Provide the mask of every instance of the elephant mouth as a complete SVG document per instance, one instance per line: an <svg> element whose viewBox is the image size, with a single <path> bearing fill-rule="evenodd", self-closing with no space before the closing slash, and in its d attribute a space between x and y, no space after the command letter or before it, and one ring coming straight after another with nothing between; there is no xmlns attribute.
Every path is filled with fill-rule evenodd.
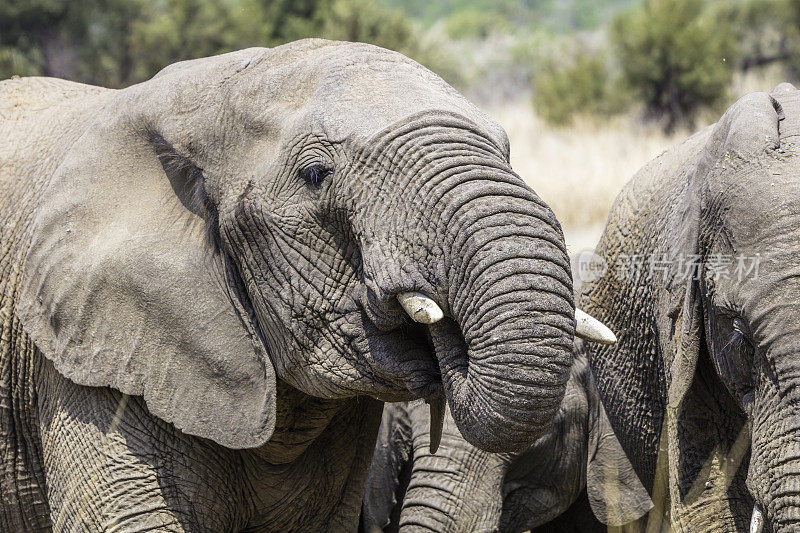
<svg viewBox="0 0 800 533"><path fill-rule="evenodd" d="M419 348L416 354L424 364L428 365L432 370L424 374L421 382L408 382L412 385L407 389L416 397L423 397L429 405L430 413L430 453L435 454L440 444L446 409L446 400L442 372L442 365L446 368L451 368L455 365L465 368L467 364L467 354L466 343L456 323L447 317L438 323L427 325L412 321L405 322L400 331L408 340Z"/></svg>
<svg viewBox="0 0 800 533"><path fill-rule="evenodd" d="M367 334L371 354L383 371L379 372L396 384L401 391L394 393L379 394L378 398L384 401L404 401L422 398L431 398L443 394L442 375L436 351L429 326L406 320L398 327L386 333ZM374 329L373 325L368 329Z"/></svg>
<svg viewBox="0 0 800 533"><path fill-rule="evenodd" d="M360 303L364 339L367 344L364 355L370 359L380 380L390 386L373 395L381 401L406 401L424 398L437 414L444 409L446 382L453 375L453 371L466 370L468 363L467 343L456 321L442 314L433 321L425 322L399 308L378 306L379 313L368 312L362 299Z"/></svg>
<svg viewBox="0 0 800 533"><path fill-rule="evenodd" d="M435 349L431 336L430 327L425 325L416 323L412 321L407 321L402 328L402 332L414 345L418 346L425 360L434 363L434 374L430 376L431 383L436 387L441 387L442 383L441 371L439 367Z"/></svg>

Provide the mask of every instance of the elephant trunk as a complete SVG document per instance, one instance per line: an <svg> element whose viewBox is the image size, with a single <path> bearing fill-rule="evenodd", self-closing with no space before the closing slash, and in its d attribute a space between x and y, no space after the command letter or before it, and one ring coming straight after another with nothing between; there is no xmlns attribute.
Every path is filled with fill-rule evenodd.
<svg viewBox="0 0 800 533"><path fill-rule="evenodd" d="M481 182L468 182L453 190L447 206L452 254L448 266L448 301L452 320L445 319L431 327L432 338L438 357L445 391L454 419L465 438L472 444L485 450L498 452L522 449L533 443L553 420L564 393L572 358L572 343L575 323L570 270L560 227L550 209L514 175L497 172L484 175ZM459 217L460 207L469 204L468 214ZM452 340L458 337L464 342L460 346Z"/></svg>
<svg viewBox="0 0 800 533"><path fill-rule="evenodd" d="M493 454L465 445L452 419L448 416L445 420L442 436L442 448L436 455L429 452L430 433L425 425L415 428L413 440L413 466L400 517L400 529L401 533L424 532L457 531L491 532L498 531L502 509L501 488L506 468L505 457L501 454ZM425 410L425 405L417 405L411 408ZM425 419L425 414L417 417Z"/></svg>
<svg viewBox="0 0 800 533"><path fill-rule="evenodd" d="M800 415L797 411L797 392L800 388L800 373L793 380L798 383L794 386L788 381L778 380L782 388L788 385L788 390L795 390L784 398L770 394L769 388L756 399L753 411L753 428L751 458L747 481L748 488L756 501L755 514L762 513L765 524L769 524L766 530L774 532L793 531L800 529Z"/></svg>
<svg viewBox="0 0 800 533"><path fill-rule="evenodd" d="M800 338L800 330L788 326L775 317L772 331L779 329L780 333L771 338L764 353L764 370L757 372L758 378L751 408L752 445L750 463L747 478L747 486L755 500L754 525L758 526L758 514L763 513L763 531L779 532L800 530L800 414L797 407L800 402L800 366L797 354L800 348L796 339Z"/></svg>
<svg viewBox="0 0 800 533"><path fill-rule="evenodd" d="M561 228L551 210L510 168L502 151L469 123L452 117L437 117L435 126L425 118L396 129L363 158L367 171L382 177L387 172L406 177L401 183L384 187L385 199L359 211L353 231L361 237L367 285L380 301L393 300L396 310L406 309L414 320L427 325L447 403L466 441L486 451L502 452L522 449L533 443L550 424L563 397L571 363L575 318L571 271ZM415 310L405 296L410 293L424 293L437 303L444 315L440 321L436 306ZM377 303L370 315L384 329L397 326ZM391 166L382 161L385 154L393 154ZM385 223L390 218L402 221L402 225Z"/></svg>

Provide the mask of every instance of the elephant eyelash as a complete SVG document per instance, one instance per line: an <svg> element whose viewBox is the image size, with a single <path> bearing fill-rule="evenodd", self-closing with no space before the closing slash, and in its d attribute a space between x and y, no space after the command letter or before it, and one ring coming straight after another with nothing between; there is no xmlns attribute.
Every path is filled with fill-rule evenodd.
<svg viewBox="0 0 800 533"><path fill-rule="evenodd" d="M304 180L307 186L311 188L318 189L324 180L334 172L333 168L327 165L320 163L315 163L300 170L299 173L300 177Z"/></svg>
<svg viewBox="0 0 800 533"><path fill-rule="evenodd" d="M742 332L736 330L732 333L731 337L725 347L726 348L733 347L739 349L748 341Z"/></svg>
<svg viewBox="0 0 800 533"><path fill-rule="evenodd" d="M746 345L751 348L753 347L748 328L747 327L742 319L738 317L732 319L733 331L729 340L725 348L732 346L739 349Z"/></svg>

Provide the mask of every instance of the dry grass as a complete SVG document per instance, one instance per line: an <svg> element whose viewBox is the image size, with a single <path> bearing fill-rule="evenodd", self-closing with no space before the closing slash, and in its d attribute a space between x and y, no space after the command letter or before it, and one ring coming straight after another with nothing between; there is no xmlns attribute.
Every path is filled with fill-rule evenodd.
<svg viewBox="0 0 800 533"><path fill-rule="evenodd" d="M666 136L658 127L641 125L632 117L619 118L603 123L586 118L579 118L570 127L553 129L536 116L527 100L487 110L505 127L511 142L511 160L514 170L549 204L564 227L572 253L594 245L604 223L610 207L621 188L641 166L673 144L679 142L688 135L685 131Z"/></svg>

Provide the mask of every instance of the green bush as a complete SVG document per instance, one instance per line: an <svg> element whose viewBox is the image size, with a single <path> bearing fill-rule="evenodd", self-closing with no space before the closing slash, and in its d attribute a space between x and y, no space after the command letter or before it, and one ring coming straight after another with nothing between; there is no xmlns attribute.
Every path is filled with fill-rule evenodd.
<svg viewBox="0 0 800 533"><path fill-rule="evenodd" d="M739 67L743 69L756 68L773 63L779 63L786 68L788 76L797 80L800 76L800 0L747 0L740 3L722 6L721 11L729 17L736 31L736 39L741 49Z"/></svg>
<svg viewBox="0 0 800 533"><path fill-rule="evenodd" d="M485 39L494 34L506 32L511 32L513 29L506 18L497 13L491 12L483 12L471 9L458 11L449 17L445 22L445 32L452 39L458 40L469 39Z"/></svg>
<svg viewBox="0 0 800 533"><path fill-rule="evenodd" d="M42 61L38 58L26 56L20 49L12 47L0 47L0 73L5 73L5 76L0 76L0 79L14 75L21 76L29 76L39 74L38 64Z"/></svg>
<svg viewBox="0 0 800 533"><path fill-rule="evenodd" d="M333 0L329 2L323 2L315 15L315 19L319 28L318 35L330 39L371 43L382 47L400 51L408 49L413 43L414 32L411 24L402 11L381 7L376 3L369 0Z"/></svg>
<svg viewBox="0 0 800 533"><path fill-rule="evenodd" d="M89 83L118 87L141 81L150 77L163 67L176 61L212 55L253 46L274 46L304 37L319 37L368 42L414 55L420 49L414 28L402 12L365 0L87 0L80 2L67 2L63 0L6 0L0 3L0 79L14 75L52 75Z"/></svg>
<svg viewBox="0 0 800 533"><path fill-rule="evenodd" d="M537 114L551 124L561 126L570 124L575 115L582 114L605 116L620 112L625 107L625 98L618 83L611 74L606 56L602 51L588 52L579 47L563 59L558 60L552 59L545 61L534 74L534 89L533 104Z"/></svg>
<svg viewBox="0 0 800 533"><path fill-rule="evenodd" d="M642 5L617 17L610 27L610 42L621 67L625 80L643 102L649 116L656 119L664 119L666 128L670 129L682 122L691 123L696 112L701 108L725 103L727 86L731 80L735 46L732 29L709 10L704 0L646 0Z"/></svg>

